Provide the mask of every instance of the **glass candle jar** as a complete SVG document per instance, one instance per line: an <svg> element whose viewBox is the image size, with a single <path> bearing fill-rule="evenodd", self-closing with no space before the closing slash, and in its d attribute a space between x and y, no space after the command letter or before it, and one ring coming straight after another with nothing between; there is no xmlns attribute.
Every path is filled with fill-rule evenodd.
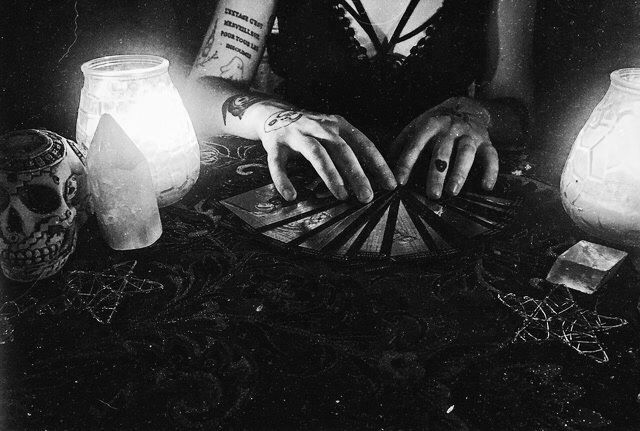
<svg viewBox="0 0 640 431"><path fill-rule="evenodd" d="M610 86L604 97L595 108L585 125L579 133L564 167L561 179L561 189L563 205L570 217L583 231L613 245L618 245L631 251L636 268L640 268L640 67L612 71Z"/></svg>
<svg viewBox="0 0 640 431"><path fill-rule="evenodd" d="M95 59L83 64L81 68L84 75L84 84L81 95L76 128L76 141L89 147L100 118L103 114L108 113L113 117L145 156L149 164L159 206L167 206L180 200L194 184L199 174L199 147L192 124L180 97L170 78L168 71L169 61L161 57L149 55L117 55Z"/></svg>

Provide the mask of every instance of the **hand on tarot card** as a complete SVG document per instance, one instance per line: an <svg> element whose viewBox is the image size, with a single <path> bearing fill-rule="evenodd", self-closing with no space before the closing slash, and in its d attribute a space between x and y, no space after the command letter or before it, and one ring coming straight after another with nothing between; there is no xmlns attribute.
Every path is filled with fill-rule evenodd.
<svg viewBox="0 0 640 431"><path fill-rule="evenodd" d="M399 184L406 184L412 171L424 171L427 197L438 199L445 193L453 196L458 195L469 176L472 166L478 165L477 160L482 167L480 184L483 189L488 191L493 188L497 180L499 167L497 150L492 145L488 130L491 119L488 111L473 99L458 97L449 99L414 119L396 138L390 148L391 157L395 159L394 170ZM419 159L425 161L424 166L417 166L422 164Z"/></svg>
<svg viewBox="0 0 640 431"><path fill-rule="evenodd" d="M373 197L373 191L376 186L388 190L395 189L397 183L388 165L374 144L361 132L340 116L321 114L279 106L278 110L267 116L259 135L267 154L267 159L271 177L278 192L288 201L295 199L298 191L291 182L286 170L289 159L299 154L309 162L336 199L345 200L351 195L356 197L361 203L369 203ZM259 105L256 111L274 109L268 105Z"/></svg>

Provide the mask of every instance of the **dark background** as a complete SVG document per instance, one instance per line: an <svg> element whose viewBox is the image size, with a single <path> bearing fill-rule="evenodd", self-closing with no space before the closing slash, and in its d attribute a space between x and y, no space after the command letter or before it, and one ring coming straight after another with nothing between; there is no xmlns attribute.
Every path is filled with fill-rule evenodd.
<svg viewBox="0 0 640 431"><path fill-rule="evenodd" d="M6 131L18 128L45 127L69 137L74 137L76 109L82 84L80 64L98 56L121 53L152 53L164 56L171 61L173 78L178 86L197 51L215 5L215 1L193 0L152 0L142 1L120 0L92 0L28 1L2 0L0 7L2 19L0 78L0 130ZM539 175L555 182L575 136L597 102L605 92L609 82L608 73L618 68L640 66L640 0L539 0L535 39L535 66L537 105L534 150L543 150L544 157L538 159L535 168Z"/></svg>

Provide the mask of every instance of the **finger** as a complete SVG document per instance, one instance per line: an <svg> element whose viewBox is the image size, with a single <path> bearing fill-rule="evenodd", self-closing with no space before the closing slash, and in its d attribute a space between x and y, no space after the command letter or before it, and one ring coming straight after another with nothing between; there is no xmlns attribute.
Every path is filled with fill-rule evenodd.
<svg viewBox="0 0 640 431"><path fill-rule="evenodd" d="M329 141L333 140L339 134L339 130L336 124L329 121L300 121L300 132L304 134L309 135L315 138Z"/></svg>
<svg viewBox="0 0 640 431"><path fill-rule="evenodd" d="M286 172L286 166L289 156L288 151L281 147L267 154L267 158L268 166L270 174L276 188L285 200L290 201L295 200L297 193Z"/></svg>
<svg viewBox="0 0 640 431"><path fill-rule="evenodd" d="M386 161L372 141L362 132L344 120L340 121L340 134L345 138L360 164L371 176L375 183L384 189L389 190L394 190L397 186L397 181Z"/></svg>
<svg viewBox="0 0 640 431"><path fill-rule="evenodd" d="M415 132L416 122L414 121L402 129L402 130L391 143L388 147L386 151L386 155L389 160L395 160L399 158L399 155L404 148L411 135Z"/></svg>
<svg viewBox="0 0 640 431"><path fill-rule="evenodd" d="M373 193L371 185L353 150L347 144L340 136L334 136L333 140L323 142L325 148L331 157L343 177L347 182L359 201L363 203L367 203L371 201L373 197Z"/></svg>
<svg viewBox="0 0 640 431"><path fill-rule="evenodd" d="M477 149L479 160L484 167L482 186L485 190L492 190L497 180L499 171L499 159L497 151L493 145L489 142L485 142Z"/></svg>
<svg viewBox="0 0 640 431"><path fill-rule="evenodd" d="M465 135L458 140L457 146L456 157L447 180L446 191L453 195L457 195L465 182L475 159L476 151L475 139L469 135Z"/></svg>
<svg viewBox="0 0 640 431"><path fill-rule="evenodd" d="M316 126L335 134L339 134L339 129L340 117L335 115L327 115L308 113L306 115L309 119L316 120L312 123Z"/></svg>
<svg viewBox="0 0 640 431"><path fill-rule="evenodd" d="M429 141L443 128L445 119L438 117L430 117L424 125L416 129L415 133L408 133L404 147L398 159L394 170L397 181L401 184L406 184L412 169L419 157L421 153Z"/></svg>
<svg viewBox="0 0 640 431"><path fill-rule="evenodd" d="M297 140L296 144L294 149L298 151L310 162L325 184L335 197L341 200L348 199L348 193L345 187L344 182L341 176L326 150L317 140L309 136L301 135Z"/></svg>
<svg viewBox="0 0 640 431"><path fill-rule="evenodd" d="M335 118L335 116L329 115L324 114L312 111L306 111L305 109L304 113L307 118L319 121L323 121L328 120L332 118Z"/></svg>
<svg viewBox="0 0 640 431"><path fill-rule="evenodd" d="M459 137L459 130L453 126L446 134L438 136L436 143L433 148L427 174L427 188L426 192L428 197L434 199L438 199L441 197L444 183L449 167L451 156L455 139Z"/></svg>

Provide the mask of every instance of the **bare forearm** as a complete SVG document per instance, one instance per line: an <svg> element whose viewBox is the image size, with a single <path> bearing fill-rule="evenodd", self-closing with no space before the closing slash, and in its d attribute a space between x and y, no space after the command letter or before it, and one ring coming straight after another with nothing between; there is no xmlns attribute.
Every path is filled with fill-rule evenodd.
<svg viewBox="0 0 640 431"><path fill-rule="evenodd" d="M286 109L290 109L290 106L267 95L250 91L248 87L216 77L201 77L191 81L187 95L186 102L196 131L200 137L227 134L255 140L259 139L258 130L272 111Z"/></svg>
<svg viewBox="0 0 640 431"><path fill-rule="evenodd" d="M535 24L536 0L493 0L493 8L487 28L487 52L484 78L479 84L477 95L480 101L491 114L492 120L489 130L492 141L498 146L526 144L528 140L530 117L533 112L533 35Z"/></svg>
<svg viewBox="0 0 640 431"><path fill-rule="evenodd" d="M269 96L250 93L249 86L259 65L265 46L265 40L272 26L275 0L219 0L212 20L190 74L186 102L197 133L202 137L218 134L229 134L251 139L258 139L257 130L259 119L254 114L258 111L252 107L260 102L269 103Z"/></svg>

